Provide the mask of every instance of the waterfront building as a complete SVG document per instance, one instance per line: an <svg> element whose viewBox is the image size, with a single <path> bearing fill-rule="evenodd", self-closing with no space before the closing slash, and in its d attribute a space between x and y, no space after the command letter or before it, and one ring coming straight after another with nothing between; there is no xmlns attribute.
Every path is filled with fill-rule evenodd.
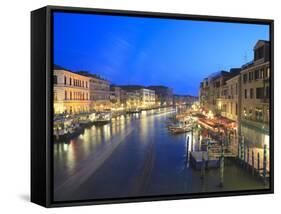
<svg viewBox="0 0 281 214"><path fill-rule="evenodd" d="M83 71L78 72L78 73L85 76L89 78L90 99L91 103L91 110L100 112L101 111L107 111L111 109L110 94L110 82L105 79L95 74L92 74L88 72L84 71Z"/></svg>
<svg viewBox="0 0 281 214"><path fill-rule="evenodd" d="M221 86L221 92L220 96L216 99L216 108L220 113L223 116L227 118L236 122L238 121L240 113L241 100L240 97L240 70L239 68L239 72L236 72L236 75L231 75L234 77L231 77L227 80L226 80L224 85ZM230 73L232 72L234 71L230 71Z"/></svg>
<svg viewBox="0 0 281 214"><path fill-rule="evenodd" d="M152 90L155 91L155 102L157 106L171 106L173 103L173 90L171 88L164 86L161 85L157 86L148 86L147 88Z"/></svg>
<svg viewBox="0 0 281 214"><path fill-rule="evenodd" d="M138 90L139 94L140 94L141 106L143 109L148 108L156 107L155 106L155 99L156 101L155 95L155 91L147 88L142 88Z"/></svg>
<svg viewBox="0 0 281 214"><path fill-rule="evenodd" d="M210 87L210 83L208 82L210 82L209 78L204 78L202 82L200 83L199 98L199 103L202 108L210 109L209 103L211 103L210 98L211 98L210 94L211 92Z"/></svg>
<svg viewBox="0 0 281 214"><path fill-rule="evenodd" d="M126 91L126 106L127 110L136 110L141 108L141 99L140 94L138 90L128 90L130 91Z"/></svg>
<svg viewBox="0 0 281 214"><path fill-rule="evenodd" d="M232 107L228 103L229 96L228 98L228 91L230 92L234 90L230 88L233 87L231 83L231 81L227 86L227 81L232 78L238 75L239 77L240 71L242 69L236 68L232 68L229 72L227 71L220 71L212 74L208 77L203 80L200 84L199 98L201 107L206 111L210 111L214 113L215 114L219 115L223 114L226 115L227 110L228 106L230 109L230 111Z"/></svg>
<svg viewBox="0 0 281 214"><path fill-rule="evenodd" d="M262 148L265 143L268 148L269 144L269 131L270 109L270 104L269 100L270 96L270 64L269 53L270 49L268 41L259 40L256 44L254 48L254 59L253 61L242 66L241 77L241 133L244 137L247 144L255 147Z"/></svg>
<svg viewBox="0 0 281 214"><path fill-rule="evenodd" d="M211 75L200 83L200 90L199 94L200 98L200 108L206 113L211 111L215 115L224 117L235 121L233 128L235 138L235 142L244 142L246 147L251 149L256 156L258 152L261 154L265 144L267 149L269 149L269 133L270 111L270 58L269 54L270 48L268 41L259 40L253 48L254 54L254 60L244 65L239 69L231 69L230 72L221 72L216 75ZM269 162L267 162L267 168L269 171Z"/></svg>
<svg viewBox="0 0 281 214"><path fill-rule="evenodd" d="M121 88L113 85L111 85L110 88L110 100L112 104L120 105L121 95Z"/></svg>
<svg viewBox="0 0 281 214"><path fill-rule="evenodd" d="M209 76L203 80L203 81L200 85L200 90L199 94L200 98L199 98L202 109L207 112L210 111L214 113L220 113L220 109L218 109L217 101L220 97L222 92L222 87L225 83L226 80L228 76L228 72L226 71L218 71L220 72L213 73Z"/></svg>
<svg viewBox="0 0 281 214"><path fill-rule="evenodd" d="M84 112L89 112L90 107L89 92L90 94L89 87L89 78L71 71L55 65L53 71L53 80L54 88L53 92L54 104L54 113L57 114L67 113L68 114L74 114Z"/></svg>
<svg viewBox="0 0 281 214"><path fill-rule="evenodd" d="M118 87L125 91L122 93L121 91L121 100L125 98L124 97L125 95L126 103L126 107L129 108L138 108L143 109L155 107L156 101L155 91L147 88L145 86L137 85L123 85Z"/></svg>
<svg viewBox="0 0 281 214"><path fill-rule="evenodd" d="M110 95L111 109L114 110L123 110L124 106L125 106L125 100L124 95L125 97L125 91L119 87L114 85L111 85L110 88Z"/></svg>
<svg viewBox="0 0 281 214"><path fill-rule="evenodd" d="M135 110L141 108L141 100L139 90L144 86L136 85L121 85L119 86L122 90L120 94L120 100L125 104L125 108L128 110Z"/></svg>

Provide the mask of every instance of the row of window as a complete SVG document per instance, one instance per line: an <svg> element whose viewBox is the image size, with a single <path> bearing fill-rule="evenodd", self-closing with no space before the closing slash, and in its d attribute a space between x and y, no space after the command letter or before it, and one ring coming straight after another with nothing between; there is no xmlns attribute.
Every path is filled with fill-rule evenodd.
<svg viewBox="0 0 281 214"><path fill-rule="evenodd" d="M222 96L233 96L238 94L238 85L236 82L235 86L233 85L232 85L228 88L227 89L223 89L221 93Z"/></svg>
<svg viewBox="0 0 281 214"><path fill-rule="evenodd" d="M268 67L266 68L256 69L256 70L248 72L248 73L243 74L242 79L244 84L245 83L250 82L254 80L263 79L269 78L270 76L270 68ZM219 88L221 85L220 81L218 81L214 82L214 88ZM208 81L203 81L205 82L201 82L201 86L203 86L205 84L206 87L207 85L208 87L209 83Z"/></svg>
<svg viewBox="0 0 281 214"><path fill-rule="evenodd" d="M88 82L86 81L81 80L72 78L71 77L69 78L66 77L68 76L64 76L64 85L75 86L79 87L88 88ZM53 78L53 82L54 84L58 84L58 79L57 75L54 75Z"/></svg>
<svg viewBox="0 0 281 214"><path fill-rule="evenodd" d="M252 120L260 121L261 122L268 120L269 116L269 109L266 110L266 112L263 112L263 110L259 108L256 108L253 112L253 110L251 107L247 112L247 110L246 106L243 110L243 114L244 118Z"/></svg>
<svg viewBox="0 0 281 214"><path fill-rule="evenodd" d="M238 111L238 105L239 104L235 103L235 108L232 107L234 106L233 103L229 103L229 111L227 111L227 106L225 103L222 107L222 112L227 112L231 114L235 114L237 117Z"/></svg>
<svg viewBox="0 0 281 214"><path fill-rule="evenodd" d="M90 96L91 100L109 100L110 96L108 95L92 95L94 96Z"/></svg>
<svg viewBox="0 0 281 214"><path fill-rule="evenodd" d="M83 92L79 92L65 91L65 100L88 100L88 98L89 100L88 93Z"/></svg>
<svg viewBox="0 0 281 214"><path fill-rule="evenodd" d="M245 89L244 92L244 98L247 99L249 98L252 99L256 98L257 99L269 98L269 95L270 91L269 86L265 86L267 87L260 87L256 88L255 92L255 96L254 93L254 88L250 88L249 90Z"/></svg>
<svg viewBox="0 0 281 214"><path fill-rule="evenodd" d="M73 86L82 87L88 88L88 82L86 81L81 80L72 78L70 76L68 83L67 82L67 78L68 77L64 76L64 83L65 85L69 84L71 86L73 83Z"/></svg>
<svg viewBox="0 0 281 214"><path fill-rule="evenodd" d="M250 81L261 79L265 79L269 77L270 75L270 69L268 68L261 68L263 69L258 69L254 71L251 71L247 73L243 74L243 83L252 82Z"/></svg>

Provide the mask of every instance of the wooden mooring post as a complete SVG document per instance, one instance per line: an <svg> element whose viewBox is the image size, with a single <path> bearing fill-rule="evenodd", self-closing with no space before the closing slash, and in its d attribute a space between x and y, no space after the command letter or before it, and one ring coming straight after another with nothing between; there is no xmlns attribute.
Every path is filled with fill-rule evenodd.
<svg viewBox="0 0 281 214"><path fill-rule="evenodd" d="M220 181L219 186L222 187L223 187L224 179L224 144L221 145L221 149L220 164Z"/></svg>
<svg viewBox="0 0 281 214"><path fill-rule="evenodd" d="M208 162L210 159L210 155L211 145L210 140L208 137L207 144L207 152Z"/></svg>
<svg viewBox="0 0 281 214"><path fill-rule="evenodd" d="M250 161L249 154L250 154L249 150L249 146L247 146L247 168L251 167L250 166Z"/></svg>
<svg viewBox="0 0 281 214"><path fill-rule="evenodd" d="M201 172L201 178L202 180L205 176L206 160L205 162L204 152L202 152L202 157Z"/></svg>
<svg viewBox="0 0 281 214"><path fill-rule="evenodd" d="M258 151L257 158L257 166L258 176L260 176L260 154Z"/></svg>
<svg viewBox="0 0 281 214"><path fill-rule="evenodd" d="M243 163L245 156L244 143L244 136L242 136L241 139L241 152L240 150L241 154L241 162L243 165Z"/></svg>
<svg viewBox="0 0 281 214"><path fill-rule="evenodd" d="M189 144L189 136L187 136L186 145L186 153L188 156Z"/></svg>
<svg viewBox="0 0 281 214"><path fill-rule="evenodd" d="M266 171L267 163L267 149L265 143L264 145L264 150L263 165L263 172L264 184L266 184L266 179L267 169Z"/></svg>
<svg viewBox="0 0 281 214"><path fill-rule="evenodd" d="M255 167L254 162L255 164L254 159L254 149L252 149L252 175L256 174L255 173Z"/></svg>
<svg viewBox="0 0 281 214"><path fill-rule="evenodd" d="M199 151L201 151L201 147L200 136L200 130L198 130L198 134L197 139L199 147Z"/></svg>
<svg viewBox="0 0 281 214"><path fill-rule="evenodd" d="M193 127L191 130L191 152L193 152Z"/></svg>
<svg viewBox="0 0 281 214"><path fill-rule="evenodd" d="M241 159L241 145L238 141L238 163Z"/></svg>
<svg viewBox="0 0 281 214"><path fill-rule="evenodd" d="M187 136L186 141L186 167L189 167L189 136Z"/></svg>

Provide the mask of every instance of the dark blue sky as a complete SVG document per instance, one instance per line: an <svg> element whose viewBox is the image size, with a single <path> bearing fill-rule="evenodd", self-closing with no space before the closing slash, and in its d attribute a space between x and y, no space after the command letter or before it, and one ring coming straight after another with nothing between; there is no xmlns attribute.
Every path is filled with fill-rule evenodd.
<svg viewBox="0 0 281 214"><path fill-rule="evenodd" d="M252 50L258 39L269 40L269 26L264 25L243 24L197 21L128 17L68 13L54 12L54 63L74 71L85 70L98 74L116 84L166 85L174 89L174 93L198 95L199 82L205 77L219 70L227 70L233 67L239 67L247 61L252 60L253 56Z"/></svg>

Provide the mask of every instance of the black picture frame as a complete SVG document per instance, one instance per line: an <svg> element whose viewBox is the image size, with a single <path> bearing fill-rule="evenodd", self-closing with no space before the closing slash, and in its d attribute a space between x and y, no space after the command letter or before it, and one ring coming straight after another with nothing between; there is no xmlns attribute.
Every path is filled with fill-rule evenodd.
<svg viewBox="0 0 281 214"><path fill-rule="evenodd" d="M152 12L98 9L73 7L47 6L31 12L31 201L45 207L55 207L99 204L136 202L196 198L219 197L244 195L265 194L274 193L274 21L269 19L257 19L229 17L177 14ZM243 23L260 24L269 25L270 29L270 66L271 70L270 83L270 92L271 90L270 102L270 188L262 190L229 191L225 192L185 194L183 195L164 195L155 197L153 196L116 199L107 199L80 201L75 201L55 202L53 199L53 177L52 142L51 144L52 137L53 97L52 91L53 85L52 80L53 50L53 41L52 34L53 24L52 13L55 11L78 13L100 14L122 16L145 17L164 18L186 20L198 20L218 22Z"/></svg>

